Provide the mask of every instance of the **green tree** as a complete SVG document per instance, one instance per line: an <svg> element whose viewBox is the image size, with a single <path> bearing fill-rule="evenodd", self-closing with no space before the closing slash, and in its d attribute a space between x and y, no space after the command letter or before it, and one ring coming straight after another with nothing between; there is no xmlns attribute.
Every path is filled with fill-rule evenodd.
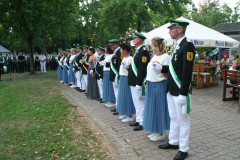
<svg viewBox="0 0 240 160"><path fill-rule="evenodd" d="M0 4L1 14L0 23L4 26L6 33L11 33L11 32L15 33L20 37L26 42L27 42L30 54L30 72L35 73L33 58L34 46L34 40L38 38L42 38L44 44L46 39L52 35L63 35L64 32L65 39L71 39L71 33L73 33L76 21L78 20L76 15L78 7L78 1L72 0L74 1L60 0L50 0L52 1L44 0L1 0Z"/></svg>

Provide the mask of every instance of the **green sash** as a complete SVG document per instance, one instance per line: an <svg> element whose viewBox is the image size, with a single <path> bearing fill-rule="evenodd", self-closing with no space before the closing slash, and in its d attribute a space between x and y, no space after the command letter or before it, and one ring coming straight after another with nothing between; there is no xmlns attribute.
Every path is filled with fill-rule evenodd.
<svg viewBox="0 0 240 160"><path fill-rule="evenodd" d="M181 86L182 82L181 82L176 73L173 67L172 62L172 52L171 50L170 59L170 64L169 69L171 74L173 78L173 79L179 88L180 90ZM190 114L191 108L190 110L191 106L190 108L191 102L190 101L190 97L189 92L186 98L187 98L187 114Z"/></svg>
<svg viewBox="0 0 240 160"><path fill-rule="evenodd" d="M113 66L112 61L111 61L110 65L112 70L113 70L114 73L117 77L117 83L119 86L119 74L115 67Z"/></svg>
<svg viewBox="0 0 240 160"><path fill-rule="evenodd" d="M135 64L134 60L135 54L134 55L132 59L132 66L131 64L132 68L132 69L136 77L137 77L138 70ZM145 92L146 84L145 86L146 78L147 77L145 77L142 84L142 96L145 96Z"/></svg>

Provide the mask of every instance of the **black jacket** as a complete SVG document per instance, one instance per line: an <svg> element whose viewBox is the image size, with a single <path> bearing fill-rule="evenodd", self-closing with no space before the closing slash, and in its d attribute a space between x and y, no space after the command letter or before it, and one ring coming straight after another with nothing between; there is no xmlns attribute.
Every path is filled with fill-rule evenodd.
<svg viewBox="0 0 240 160"><path fill-rule="evenodd" d="M135 75L132 69L132 66L129 66L128 79L128 84L131 86L135 86L137 85L142 86L143 81L146 76L147 70L147 66L150 60L149 53L145 46L142 46L134 55L134 62L138 71L137 76L137 78Z"/></svg>
<svg viewBox="0 0 240 160"><path fill-rule="evenodd" d="M194 45L190 42L188 42L186 38L184 38L179 45L179 49L177 50L175 54L172 55L172 62L171 60L174 69L177 75L177 76L182 83L181 88L179 89L173 78L173 75L170 74L169 70L169 66L163 66L162 73L168 73L169 71L168 77L168 90L172 96L177 96L180 94L186 96L187 96L188 93L191 93L191 89L190 84L191 84L192 74L194 62L195 53L195 49Z"/></svg>
<svg viewBox="0 0 240 160"><path fill-rule="evenodd" d="M86 75L88 71L88 65L84 62L82 65L82 74L85 74ZM83 52L82 56L82 60L83 58L87 63L88 61L90 56L87 52L86 57Z"/></svg>
<svg viewBox="0 0 240 160"><path fill-rule="evenodd" d="M97 79L101 79L99 78L103 79L103 66L101 66L99 62L104 60L105 59L105 55L103 54L99 59L96 64L95 71L95 75Z"/></svg>
<svg viewBox="0 0 240 160"><path fill-rule="evenodd" d="M81 70L77 67L82 67L82 65L79 61L81 60L83 55L81 51L79 54L77 54L74 60L74 63L73 64L76 71L77 71Z"/></svg>
<svg viewBox="0 0 240 160"><path fill-rule="evenodd" d="M113 56L111 60L112 63L114 67L117 71L118 73L119 71L119 69L122 61L120 47ZM108 63L107 62L106 67L110 67L110 81L114 82L115 78L115 74L110 66L110 63Z"/></svg>

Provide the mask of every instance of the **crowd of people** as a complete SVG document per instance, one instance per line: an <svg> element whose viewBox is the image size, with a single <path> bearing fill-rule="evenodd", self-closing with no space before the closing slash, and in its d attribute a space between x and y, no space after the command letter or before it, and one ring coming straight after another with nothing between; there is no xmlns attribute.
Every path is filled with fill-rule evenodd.
<svg viewBox="0 0 240 160"><path fill-rule="evenodd" d="M58 51L58 77L60 82L69 86L86 95L88 99L97 100L101 103L105 103L106 107L110 108L114 115L118 115L118 117L124 123L129 123L129 126L133 126L135 131L145 130L150 133L148 137L151 141L159 141L167 138L165 132L169 130L168 143L158 147L162 149L180 149L174 160L180 160L184 159L188 156L190 127L191 85L190 86L195 53L194 45L187 41L185 35L186 28L189 23L182 21L170 19L171 25L168 27L170 36L177 41L171 52L167 52L163 38L156 37L151 40L152 44L153 55L150 54L143 43L146 38L142 33L134 32L133 42L136 48L135 54L131 54L132 49L130 44L119 44L119 40L115 39L109 40L108 44L104 47L99 46L95 48L85 45L63 51L60 47Z"/></svg>
<svg viewBox="0 0 240 160"><path fill-rule="evenodd" d="M16 54L14 51L13 53L9 53L6 57L4 57L0 55L1 59L1 63L2 67L3 65L7 67L7 72L10 73L17 73L17 75L24 74L24 72L30 72L30 56L27 52L26 56L24 52L20 52ZM33 56L34 62L34 66L36 71L41 71L42 73L46 73L46 70L56 70L58 65L57 60L58 56L55 54L54 53L48 54L42 53L40 56L36 51Z"/></svg>

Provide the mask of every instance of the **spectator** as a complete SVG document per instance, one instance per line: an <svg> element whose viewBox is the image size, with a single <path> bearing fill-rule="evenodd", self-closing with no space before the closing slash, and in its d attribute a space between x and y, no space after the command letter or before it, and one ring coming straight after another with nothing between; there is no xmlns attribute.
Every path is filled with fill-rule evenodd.
<svg viewBox="0 0 240 160"><path fill-rule="evenodd" d="M198 61L196 62L201 63L206 63L206 60L203 53L201 53L199 57L200 57Z"/></svg>
<svg viewBox="0 0 240 160"><path fill-rule="evenodd" d="M18 75L20 74L20 69L22 73L23 76L24 74L24 68L25 58L22 54L22 52L20 52L17 59L17 63Z"/></svg>

